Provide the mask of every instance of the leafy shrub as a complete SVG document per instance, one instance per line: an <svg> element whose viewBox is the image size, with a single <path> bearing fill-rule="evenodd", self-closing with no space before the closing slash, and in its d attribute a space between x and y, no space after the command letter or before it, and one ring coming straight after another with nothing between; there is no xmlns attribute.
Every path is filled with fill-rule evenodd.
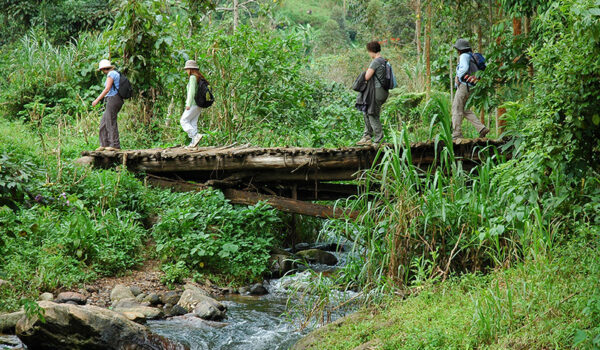
<svg viewBox="0 0 600 350"><path fill-rule="evenodd" d="M156 250L162 261L178 264L182 260L190 271L205 269L209 272L218 271L244 281L249 281L258 278L266 271L270 247L276 243L278 228L280 221L275 211L263 203L255 206L235 208L228 203L221 192L208 190L193 194L174 194L162 203L162 206L168 208L154 227L152 232L156 242Z"/></svg>

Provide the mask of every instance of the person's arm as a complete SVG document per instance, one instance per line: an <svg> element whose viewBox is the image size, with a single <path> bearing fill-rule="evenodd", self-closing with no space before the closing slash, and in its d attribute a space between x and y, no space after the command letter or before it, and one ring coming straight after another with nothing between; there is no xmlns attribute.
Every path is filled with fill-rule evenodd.
<svg viewBox="0 0 600 350"><path fill-rule="evenodd" d="M105 88L98 97L99 98L95 99L92 103L92 106L96 106L108 93L112 87L114 81L113 78L109 77L107 77L106 84Z"/></svg>
<svg viewBox="0 0 600 350"><path fill-rule="evenodd" d="M188 110L190 109L194 100L195 95L197 86L197 79L195 75L191 75L189 83L187 89L187 95L185 109Z"/></svg>
<svg viewBox="0 0 600 350"><path fill-rule="evenodd" d="M365 75L365 80L367 80L367 81L371 79L375 72L376 71L372 68L368 68Z"/></svg>

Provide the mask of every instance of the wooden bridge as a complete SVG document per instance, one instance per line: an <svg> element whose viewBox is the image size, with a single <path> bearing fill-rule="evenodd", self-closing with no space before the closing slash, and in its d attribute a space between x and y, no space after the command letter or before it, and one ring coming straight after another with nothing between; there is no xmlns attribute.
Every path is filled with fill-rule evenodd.
<svg viewBox="0 0 600 350"><path fill-rule="evenodd" d="M359 186L357 181L364 172L372 166L378 151L375 147L319 148L262 148L245 145L239 146L232 145L221 147L207 147L190 150L179 147L158 149L111 151L84 151L80 162L103 168L125 165L130 171L143 174L152 185L187 191L200 190L208 187L219 188L231 202L241 204L254 204L261 200L266 200L275 208L289 212L321 217L352 216L356 214L309 202L317 200L334 200L351 196L358 193ZM466 168L480 162L480 150L489 145L500 146L504 141L484 139L472 139L454 143L455 158L463 161ZM424 142L411 144L412 160L416 166L425 169L436 161L436 155L445 146L441 143Z"/></svg>

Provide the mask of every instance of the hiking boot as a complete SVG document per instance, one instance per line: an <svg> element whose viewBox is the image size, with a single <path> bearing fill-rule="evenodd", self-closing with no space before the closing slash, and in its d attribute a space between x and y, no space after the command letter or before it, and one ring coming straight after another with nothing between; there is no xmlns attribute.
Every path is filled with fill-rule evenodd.
<svg viewBox="0 0 600 350"><path fill-rule="evenodd" d="M103 146L99 147L94 151L98 152L101 152L105 150L105 147L101 147Z"/></svg>
<svg viewBox="0 0 600 350"><path fill-rule="evenodd" d="M483 129L479 132L479 136L480 138L484 138L490 131L487 127L483 127L485 128Z"/></svg>
<svg viewBox="0 0 600 350"><path fill-rule="evenodd" d="M366 145L370 145L372 143L371 138L367 137L364 137L355 144L361 146Z"/></svg>

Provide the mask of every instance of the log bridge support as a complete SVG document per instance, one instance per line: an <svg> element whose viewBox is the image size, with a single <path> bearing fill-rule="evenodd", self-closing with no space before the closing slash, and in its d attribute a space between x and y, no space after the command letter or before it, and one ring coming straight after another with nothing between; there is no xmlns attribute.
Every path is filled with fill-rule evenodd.
<svg viewBox="0 0 600 350"><path fill-rule="evenodd" d="M321 217L356 217L356 213L328 206L306 202L317 200L335 200L359 193L360 178L375 162L379 150L373 147L354 147L330 149L322 148L263 148L233 145L222 147L207 147L190 150L178 147L159 149L113 151L83 151L81 161L103 169L123 165L131 171L145 175L148 181L153 185L191 191L209 187L220 188L233 203L250 204L265 200L275 208L288 212ZM479 162L480 150L489 145L498 146L504 142L485 139L463 140L453 145L456 159L463 161L465 167L469 167ZM445 145L441 143L425 142L411 145L412 162L417 166L425 169L436 162L436 156ZM394 150L402 153L402 148Z"/></svg>

